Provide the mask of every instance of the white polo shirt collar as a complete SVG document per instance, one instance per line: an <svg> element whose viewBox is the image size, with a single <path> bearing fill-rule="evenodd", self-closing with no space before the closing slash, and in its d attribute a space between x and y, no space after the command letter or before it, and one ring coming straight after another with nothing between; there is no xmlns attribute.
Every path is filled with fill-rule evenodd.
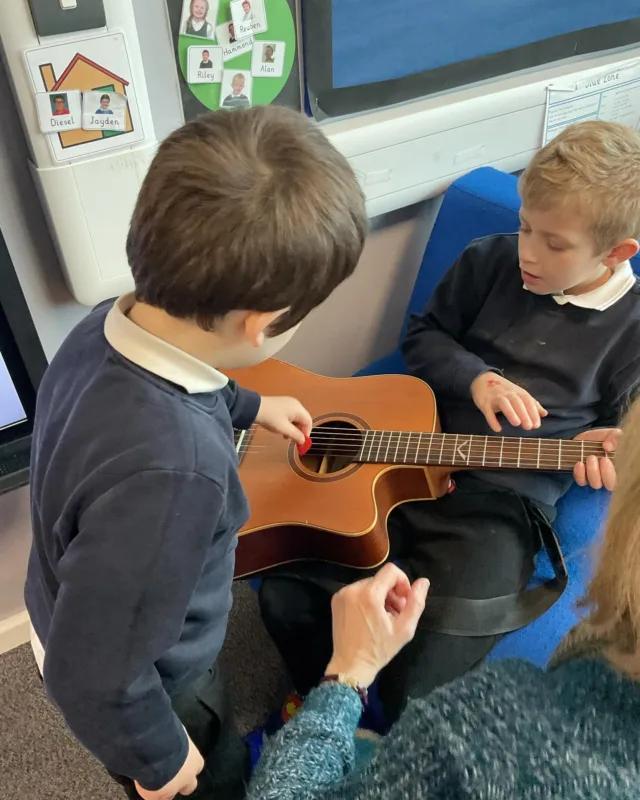
<svg viewBox="0 0 640 800"><path fill-rule="evenodd" d="M228 378L221 372L141 328L128 318L128 313L135 303L134 294L126 294L118 299L108 313L104 325L104 334L110 345L125 358L142 368L162 378L183 388L189 394L210 392L224 388L228 382Z"/></svg>
<svg viewBox="0 0 640 800"><path fill-rule="evenodd" d="M613 305L625 295L636 284L636 279L629 261L624 261L617 266L611 278L605 284L581 295L560 294L552 295L555 302L560 305L570 304L576 306L593 310L604 311ZM524 288L529 291L525 284Z"/></svg>

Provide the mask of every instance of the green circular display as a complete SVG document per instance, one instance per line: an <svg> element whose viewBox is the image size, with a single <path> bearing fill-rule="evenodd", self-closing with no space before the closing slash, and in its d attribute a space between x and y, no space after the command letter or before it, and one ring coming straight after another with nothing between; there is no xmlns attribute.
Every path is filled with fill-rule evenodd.
<svg viewBox="0 0 640 800"><path fill-rule="evenodd" d="M273 102L281 92L289 77L296 58L296 31L293 16L287 0L265 0L268 31L253 35L253 41L267 44L272 41L286 43L282 77L269 77L253 76L251 105L267 105ZM180 33L178 44L179 65L191 91L203 105L212 110L219 109L221 102L221 83L192 84L188 82L188 49L193 45L205 50L208 42L212 47L221 46L219 42ZM251 70L252 50L249 50L223 63L223 70ZM231 22L230 0L220 0L217 18L214 28Z"/></svg>

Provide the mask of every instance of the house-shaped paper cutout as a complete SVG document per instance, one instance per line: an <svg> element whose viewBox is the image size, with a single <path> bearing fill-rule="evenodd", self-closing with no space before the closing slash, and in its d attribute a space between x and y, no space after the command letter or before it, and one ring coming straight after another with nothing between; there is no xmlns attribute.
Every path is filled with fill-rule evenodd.
<svg viewBox="0 0 640 800"><path fill-rule="evenodd" d="M47 92L66 91L111 91L126 95L126 88L130 83L78 52L58 80L55 79L55 72L52 63L40 65L39 69ZM111 136L133 131L134 130L129 108L127 103L126 114L126 125L124 131L116 132L95 130L87 131L80 129L65 131L58 134L62 148L66 148L89 143Z"/></svg>

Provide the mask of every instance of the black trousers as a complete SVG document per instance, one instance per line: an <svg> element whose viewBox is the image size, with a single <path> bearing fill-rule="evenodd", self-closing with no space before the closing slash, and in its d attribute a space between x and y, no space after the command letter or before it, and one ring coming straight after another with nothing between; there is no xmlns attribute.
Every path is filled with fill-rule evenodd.
<svg viewBox="0 0 640 800"><path fill-rule="evenodd" d="M205 760L205 767L198 779L198 789L189 797L195 800L210 800L214 798L233 800L244 797L250 767L248 751L234 724L230 696L220 669L216 666L172 701L174 710ZM123 787L128 798L140 798L133 782L127 778L111 775Z"/></svg>
<svg viewBox="0 0 640 800"><path fill-rule="evenodd" d="M533 572L535 556L540 547L539 515L533 515L530 504L518 495L470 476L462 476L455 491L437 500L405 504L392 511L388 522L391 550L389 558L400 566L412 581L420 577L430 578L432 595L484 599L517 592L526 586ZM302 696L318 683L332 655L331 596L343 586L373 573L314 562L273 571L262 583L259 597L262 617L291 674L296 689ZM500 636L468 637L446 635L419 627L415 637L380 675L378 690L387 721L394 722L400 714L408 698L424 696L437 687L462 675L482 661L498 640Z"/></svg>

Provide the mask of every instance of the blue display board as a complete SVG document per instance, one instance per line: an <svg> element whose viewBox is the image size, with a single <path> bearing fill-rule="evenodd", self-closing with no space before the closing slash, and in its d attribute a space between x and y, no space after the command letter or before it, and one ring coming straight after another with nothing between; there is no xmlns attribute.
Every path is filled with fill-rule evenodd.
<svg viewBox="0 0 640 800"><path fill-rule="evenodd" d="M307 0L303 0L307 84L311 108L319 116L331 116L374 108L577 55L596 52L640 41L640 0L582 0L578 3L559 0L447 0L438 4L421 0Z"/></svg>

